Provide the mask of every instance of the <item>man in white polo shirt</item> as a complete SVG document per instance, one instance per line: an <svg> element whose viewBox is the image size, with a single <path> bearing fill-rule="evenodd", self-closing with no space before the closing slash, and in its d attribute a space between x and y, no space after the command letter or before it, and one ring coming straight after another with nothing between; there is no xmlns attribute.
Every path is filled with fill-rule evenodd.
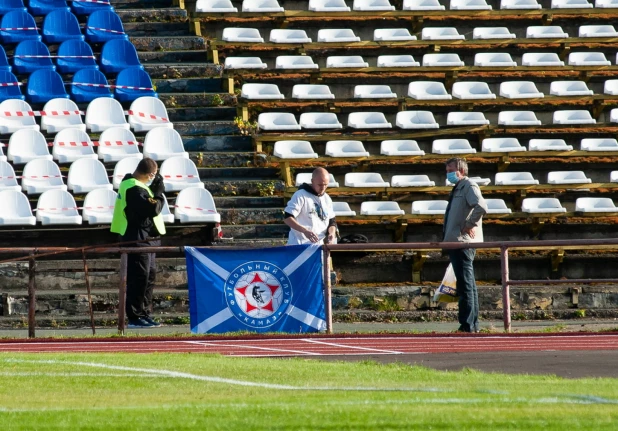
<svg viewBox="0 0 618 431"><path fill-rule="evenodd" d="M331 198L326 193L329 181L329 174L325 168L318 168L313 171L311 184L302 184L289 201L285 209L285 224L291 228L287 245L293 245L315 243L336 243L336 233L337 227Z"/></svg>

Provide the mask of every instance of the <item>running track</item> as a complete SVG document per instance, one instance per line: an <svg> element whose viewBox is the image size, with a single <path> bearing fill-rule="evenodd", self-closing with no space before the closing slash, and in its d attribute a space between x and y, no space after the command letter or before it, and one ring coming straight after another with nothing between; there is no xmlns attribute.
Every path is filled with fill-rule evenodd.
<svg viewBox="0 0 618 431"><path fill-rule="evenodd" d="M402 336L392 335L297 337L192 338L174 339L120 339L32 340L0 340L0 352L120 352L143 353L161 352L218 354L239 357L306 357L392 355L503 352L614 351L618 351L618 334L558 334L536 335L521 334L511 335L432 335Z"/></svg>

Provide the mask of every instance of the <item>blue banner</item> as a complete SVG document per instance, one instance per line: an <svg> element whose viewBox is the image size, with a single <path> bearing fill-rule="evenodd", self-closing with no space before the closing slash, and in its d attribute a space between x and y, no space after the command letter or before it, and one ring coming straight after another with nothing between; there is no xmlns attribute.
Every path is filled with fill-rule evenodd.
<svg viewBox="0 0 618 431"><path fill-rule="evenodd" d="M190 324L192 333L222 333L236 331L305 333L326 330L321 245L295 245L262 249L232 250L185 247L189 292Z"/></svg>

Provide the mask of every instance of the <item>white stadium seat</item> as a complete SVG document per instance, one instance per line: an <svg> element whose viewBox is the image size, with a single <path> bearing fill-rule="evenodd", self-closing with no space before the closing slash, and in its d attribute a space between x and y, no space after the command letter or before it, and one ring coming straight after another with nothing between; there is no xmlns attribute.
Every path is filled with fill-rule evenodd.
<svg viewBox="0 0 618 431"><path fill-rule="evenodd" d="M114 208L117 198L117 194L114 190L99 188L90 192L85 196L82 211L82 220L90 225L101 224L111 224Z"/></svg>
<svg viewBox="0 0 618 431"><path fill-rule="evenodd" d="M149 157L157 161L161 161L169 158L178 156L182 157L189 158L189 154L184 150L184 146L181 135L175 129L160 129L156 130L152 130L147 133L144 139L143 153L145 157Z"/></svg>
<svg viewBox="0 0 618 431"><path fill-rule="evenodd" d="M130 130L122 128L110 128L101 133L99 139L98 158L106 162L116 162L121 159L127 157L134 157L139 159L143 159L143 155L139 150L135 136Z"/></svg>
<svg viewBox="0 0 618 431"><path fill-rule="evenodd" d="M504 200L502 199L484 199L487 207L487 214L511 214L512 210L508 208Z"/></svg>
<svg viewBox="0 0 618 431"><path fill-rule="evenodd" d="M278 69L317 69L319 68L318 64L314 63L312 57L303 55L299 55L297 56L280 56L276 57L275 68Z"/></svg>
<svg viewBox="0 0 618 431"><path fill-rule="evenodd" d="M566 209L562 206L559 200L555 198L525 198L522 202L522 211L528 213L565 213Z"/></svg>
<svg viewBox="0 0 618 431"><path fill-rule="evenodd" d="M63 98L57 98L49 101L44 105L43 110L46 114L41 117L41 129L49 133L56 133L62 130L70 128L86 131L86 126L83 122L78 106L72 100Z"/></svg>
<svg viewBox="0 0 618 431"><path fill-rule="evenodd" d="M510 32L507 27L478 27L473 29L473 39L510 39L517 38L515 34Z"/></svg>
<svg viewBox="0 0 618 431"><path fill-rule="evenodd" d="M593 5L585 0L551 0L551 9L577 8L593 8Z"/></svg>
<svg viewBox="0 0 618 431"><path fill-rule="evenodd" d="M302 128L307 129L340 129L344 127L339 121L335 113L315 113L304 113L300 115L299 123Z"/></svg>
<svg viewBox="0 0 618 431"><path fill-rule="evenodd" d="M368 202L362 202L360 211L361 215L374 215L378 216L395 215L404 215L405 213L399 206L398 202L392 201L372 201Z"/></svg>
<svg viewBox="0 0 618 431"><path fill-rule="evenodd" d="M318 43L331 43L354 42L360 42L360 37L356 36L352 29L322 29L318 31L317 40Z"/></svg>
<svg viewBox="0 0 618 431"><path fill-rule="evenodd" d="M449 100L453 98L447 91L443 83L442 82L426 81L412 81L408 87L408 96L418 100Z"/></svg>
<svg viewBox="0 0 618 431"><path fill-rule="evenodd" d="M509 53L476 53L474 59L474 65L482 67L514 67L518 64L514 61Z"/></svg>
<svg viewBox="0 0 618 431"><path fill-rule="evenodd" d="M163 196L163 200L164 198L163 206L160 215L163 220L164 223L169 224L173 224L174 222L174 215L170 210L169 204L164 194Z"/></svg>
<svg viewBox="0 0 618 431"><path fill-rule="evenodd" d="M610 174L610 182L615 183L617 183L618 181L618 171L612 171Z"/></svg>
<svg viewBox="0 0 618 431"><path fill-rule="evenodd" d="M422 200L412 202L411 210L412 214L429 215L444 215L448 204L448 200Z"/></svg>
<svg viewBox="0 0 618 431"><path fill-rule="evenodd" d="M487 4L486 0L450 0L450 10L490 10L493 8Z"/></svg>
<svg viewBox="0 0 618 431"><path fill-rule="evenodd" d="M159 98L148 96L136 98L131 104L129 111L128 121L133 132L140 132L149 131L153 129L162 127L167 128L173 128L173 124L169 120L169 116L166 108L163 102Z"/></svg>
<svg viewBox="0 0 618 431"><path fill-rule="evenodd" d="M36 159L27 163L24 167L22 175L22 190L30 195L35 194L40 194L46 191L57 189L66 191L68 187L64 184L59 167L53 161L44 159Z"/></svg>
<svg viewBox="0 0 618 431"><path fill-rule="evenodd" d="M501 172L496 174L495 179L495 185L538 185L539 181L535 179L530 172Z"/></svg>
<svg viewBox="0 0 618 431"><path fill-rule="evenodd" d="M115 165L113 175L113 181L112 181L114 189L119 189L120 184L127 173L133 173L139 164L140 158L134 158L130 157L119 160Z"/></svg>
<svg viewBox="0 0 618 431"><path fill-rule="evenodd" d="M337 141L329 141L326 143L325 154L331 157L368 157L371 155L365 149L361 141L351 140L341 140Z"/></svg>
<svg viewBox="0 0 618 431"><path fill-rule="evenodd" d="M36 130L32 129L23 129L13 132L9 140L7 154L8 160L16 164L25 164L32 160L37 159L52 160L52 156L49 152L47 142L43 134Z"/></svg>
<svg viewBox="0 0 618 431"><path fill-rule="evenodd" d="M567 38L569 37L568 33L564 32L561 26L529 26L526 30L526 38Z"/></svg>
<svg viewBox="0 0 618 431"><path fill-rule="evenodd" d="M397 94L392 92L390 86L386 85L356 85L354 89L354 98L396 98Z"/></svg>
<svg viewBox="0 0 618 431"><path fill-rule="evenodd" d="M318 158L318 154L315 153L309 141L295 140L289 140L287 141L276 141L273 150L273 156L285 159L299 159Z"/></svg>
<svg viewBox="0 0 618 431"><path fill-rule="evenodd" d="M413 140L386 140L381 142L380 154L391 156L422 156L426 153L420 149L417 142Z"/></svg>
<svg viewBox="0 0 618 431"><path fill-rule="evenodd" d="M252 100L262 100L285 99L284 95L280 91L276 84L248 83L244 83L242 87L240 96L247 99Z"/></svg>
<svg viewBox="0 0 618 431"><path fill-rule="evenodd" d="M4 144L0 143L0 161L7 161L8 159L6 155L4 155L4 153L3 148Z"/></svg>
<svg viewBox="0 0 618 431"><path fill-rule="evenodd" d="M329 85L319 84L295 84L292 90L292 98L297 99L335 99L335 95L331 91Z"/></svg>
<svg viewBox="0 0 618 431"><path fill-rule="evenodd" d="M618 108L615 108L610 111L610 123L611 121L613 123L618 122Z"/></svg>
<svg viewBox="0 0 618 431"><path fill-rule="evenodd" d="M8 99L0 103L0 134L7 134L15 132L21 129L30 129L38 131L41 127L36 122L34 116L18 114L33 111L30 105L24 101L16 99ZM7 112L11 115L6 115Z"/></svg>
<svg viewBox="0 0 618 431"><path fill-rule="evenodd" d="M394 28L390 29L378 29L374 30L373 40L378 42L381 41L408 41L417 40L416 36L410 34L410 31L406 28Z"/></svg>
<svg viewBox="0 0 618 431"><path fill-rule="evenodd" d="M530 151L572 151L573 149L572 145L567 145L565 141L561 139L530 139L528 147Z"/></svg>
<svg viewBox="0 0 618 431"><path fill-rule="evenodd" d="M221 40L228 42L257 43L263 43L264 41L258 29L254 28L246 28L228 27L223 29Z"/></svg>
<svg viewBox="0 0 618 431"><path fill-rule="evenodd" d="M604 84L604 93L607 94L614 95L618 95L618 79L615 79L611 80L606 80Z"/></svg>
<svg viewBox="0 0 618 431"><path fill-rule="evenodd" d="M272 29L270 32L269 39L270 42L275 43L296 44L299 43L310 43L313 41L307 35L305 30L293 29Z"/></svg>
<svg viewBox="0 0 618 431"><path fill-rule="evenodd" d="M343 202L336 201L332 202L332 206L334 213L336 217L355 216L356 216L356 212L351 210L350 206L347 202Z"/></svg>
<svg viewBox="0 0 618 431"><path fill-rule="evenodd" d="M18 184L16 175L13 166L6 161L0 161L0 190L9 190L20 191L22 187ZM2 206L0 204L0 209Z"/></svg>
<svg viewBox="0 0 618 431"><path fill-rule="evenodd" d="M377 62L377 67L417 67L421 64L417 62L412 55L383 55L378 57Z"/></svg>
<svg viewBox="0 0 618 431"><path fill-rule="evenodd" d="M537 118L535 113L532 111L500 111L498 118L498 125L515 126L524 126L541 125L541 121Z"/></svg>
<svg viewBox="0 0 618 431"><path fill-rule="evenodd" d="M268 13L275 13L284 12L284 8L280 6L277 0L243 0L242 7L242 12Z"/></svg>
<svg viewBox="0 0 618 431"><path fill-rule="evenodd" d="M487 83L486 82L466 81L461 81L453 83L452 93L453 97L460 99L495 99L496 95L491 92Z"/></svg>
<svg viewBox="0 0 618 431"><path fill-rule="evenodd" d="M392 128L392 124L386 120L385 115L381 112L354 112L349 114L348 119L348 127L351 127L355 129L367 129L388 128Z"/></svg>
<svg viewBox="0 0 618 431"><path fill-rule="evenodd" d="M86 132L78 129L64 129L55 135L52 150L53 158L59 162L57 163L70 163L82 158L97 159L97 155L94 151L94 147L90 137Z"/></svg>
<svg viewBox="0 0 618 431"><path fill-rule="evenodd" d="M433 54L427 54L423 55L422 64L427 67L460 67L466 65L460 58L458 54L450 53L447 54L443 53L435 53Z"/></svg>
<svg viewBox="0 0 618 431"><path fill-rule="evenodd" d="M32 210L28 198L18 190L4 189L0 189L0 201L3 203L0 207L0 226L34 226L36 223L36 217L32 215Z"/></svg>
<svg viewBox="0 0 618 431"><path fill-rule="evenodd" d="M598 8L618 8L618 0L596 0L595 3L595 7Z"/></svg>
<svg viewBox="0 0 618 431"><path fill-rule="evenodd" d="M422 29L421 36L422 40L464 40L466 36L459 34L459 33L456 27L427 27Z"/></svg>
<svg viewBox="0 0 618 431"><path fill-rule="evenodd" d="M350 12L350 8L346 4L344 0L309 0L308 9L309 11L322 12Z"/></svg>
<svg viewBox="0 0 618 431"><path fill-rule="evenodd" d="M385 182L382 177L379 173L347 173L345 176L345 186L350 187L365 187L370 188L381 187L390 187L389 182Z"/></svg>
<svg viewBox="0 0 618 431"><path fill-rule="evenodd" d="M548 184L588 184L593 183L591 179L587 177L583 171L553 171L548 173Z"/></svg>
<svg viewBox="0 0 618 431"><path fill-rule="evenodd" d="M430 180L427 175L396 175L391 178L391 183L392 187L431 187L435 186L435 182Z"/></svg>
<svg viewBox="0 0 618 431"><path fill-rule="evenodd" d="M553 113L553 124L596 124L596 120L592 117L589 111L583 110L560 110Z"/></svg>
<svg viewBox="0 0 618 431"><path fill-rule="evenodd" d="M559 58L558 54L554 53L524 53L522 57L522 66L564 66L564 62Z"/></svg>
<svg viewBox="0 0 618 431"><path fill-rule="evenodd" d="M297 121L295 117L292 113L261 113L258 117L258 125L259 129L268 131L273 130L300 130L301 128Z"/></svg>
<svg viewBox="0 0 618 431"><path fill-rule="evenodd" d="M482 152L517 152L526 151L526 147L522 146L517 138L487 138L482 140Z"/></svg>
<svg viewBox="0 0 618 431"><path fill-rule="evenodd" d="M581 151L592 151L601 152L618 151L618 141L613 138L586 138L581 140Z"/></svg>
<svg viewBox="0 0 618 431"><path fill-rule="evenodd" d="M491 183L491 179L487 178L477 177L469 177L469 180L474 183L480 186L485 186L490 184ZM454 184L449 182L450 181L446 180L446 185L453 186L454 186Z"/></svg>
<svg viewBox="0 0 618 431"><path fill-rule="evenodd" d="M618 212L618 209L615 205L612 199L608 198L598 197L586 197L582 198L577 198L575 205L575 212L589 212L593 213L604 212Z"/></svg>
<svg viewBox="0 0 618 431"><path fill-rule="evenodd" d="M553 81L550 85L550 94L557 96L583 96L592 95L595 93L588 88L586 83L583 81Z"/></svg>
<svg viewBox="0 0 618 431"><path fill-rule="evenodd" d="M75 193L87 193L98 188L102 188L112 190L113 188L109 181L105 167L101 162L95 159L78 159L71 164L68 172L67 183L68 189Z"/></svg>
<svg viewBox="0 0 618 431"><path fill-rule="evenodd" d="M125 117L122 105L115 99L107 97L103 97L92 100L88 105L85 118L87 128L92 132L102 132L110 128L121 128L129 130L130 126Z"/></svg>
<svg viewBox="0 0 618 431"><path fill-rule="evenodd" d="M36 220L42 223L42 225L82 225L82 218L78 212L74 197L65 190L46 190L39 198L37 202L36 216Z"/></svg>
<svg viewBox="0 0 618 431"><path fill-rule="evenodd" d="M579 37L586 38L584 37L609 38L617 37L618 33L613 25L584 25L579 27Z"/></svg>
<svg viewBox="0 0 618 431"><path fill-rule="evenodd" d="M268 67L266 63L263 63L259 57L228 57L225 59L224 68L227 69L265 69Z"/></svg>
<svg viewBox="0 0 618 431"><path fill-rule="evenodd" d="M432 154L471 154L476 153L476 150L471 147L470 142L466 139L438 139L433 141L432 146Z"/></svg>
<svg viewBox="0 0 618 431"><path fill-rule="evenodd" d="M459 126L482 125L488 125L490 120L487 120L482 112L449 112L447 115L447 125Z"/></svg>
<svg viewBox="0 0 618 431"><path fill-rule="evenodd" d="M298 187L305 183L310 185L312 177L312 173L300 173L296 175L295 184L295 186ZM331 188L335 188L339 187L339 183L334 178L333 174L329 174L329 180L328 187Z"/></svg>
<svg viewBox="0 0 618 431"><path fill-rule="evenodd" d="M231 0L197 0L196 5L196 12L200 13L234 13L239 12L237 8L233 6Z"/></svg>
<svg viewBox="0 0 618 431"><path fill-rule="evenodd" d="M513 99L532 98L543 98L544 94L538 91L535 83L531 81L508 81L500 83L500 96L507 98Z"/></svg>
<svg viewBox="0 0 618 431"><path fill-rule="evenodd" d="M407 10L418 11L441 10L445 10L445 6L440 4L439 0L403 0L402 10L406 11Z"/></svg>
<svg viewBox="0 0 618 431"><path fill-rule="evenodd" d="M327 56L326 68L365 68L369 67L368 63L364 61L361 56Z"/></svg>
<svg viewBox="0 0 618 431"><path fill-rule="evenodd" d="M217 212L213 197L209 191L203 188L194 187L190 187L182 190L176 198L175 205L174 216L182 223L218 223L222 220L220 214Z"/></svg>
<svg viewBox="0 0 618 431"><path fill-rule="evenodd" d="M189 187L195 187L204 188L204 184L201 180L197 168L192 160L182 157L172 157L162 162L159 172L164 179L165 191L168 192L179 191Z"/></svg>
<svg viewBox="0 0 618 431"><path fill-rule="evenodd" d="M604 53L600 52L571 52L568 57L568 64L576 66L608 66L612 64L606 57Z"/></svg>
<svg viewBox="0 0 618 431"><path fill-rule="evenodd" d="M501 0L500 9L513 9L518 10L527 9L525 10L532 9L540 9L543 7L535 0Z"/></svg>
<svg viewBox="0 0 618 431"><path fill-rule="evenodd" d="M439 125L436 121L431 111L402 111L397 113L396 118L396 126L403 129L438 129Z"/></svg>
<svg viewBox="0 0 618 431"><path fill-rule="evenodd" d="M391 5L388 0L354 0L352 9L355 11L394 11L395 7Z"/></svg>

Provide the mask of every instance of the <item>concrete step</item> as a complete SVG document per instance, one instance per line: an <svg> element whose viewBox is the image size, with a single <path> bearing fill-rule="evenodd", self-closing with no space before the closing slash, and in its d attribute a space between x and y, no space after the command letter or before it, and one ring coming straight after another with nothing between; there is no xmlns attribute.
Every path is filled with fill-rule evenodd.
<svg viewBox="0 0 618 431"><path fill-rule="evenodd" d="M211 178L204 180L205 188L211 192L215 196L260 196L264 197L281 195L284 189L284 185L282 181L275 178L249 179L241 177L240 178L232 177L225 177L223 178Z"/></svg>
<svg viewBox="0 0 618 431"><path fill-rule="evenodd" d="M158 93L160 98L167 107L232 107L236 113L235 107L237 102L236 96L228 93L178 93L174 92L172 93ZM159 90L157 86L157 91Z"/></svg>
<svg viewBox="0 0 618 431"><path fill-rule="evenodd" d="M188 14L187 11L178 7L160 8L144 8L144 6L148 7L152 2L141 2L142 8L124 9L118 9L116 12L122 20L125 27L130 24L137 23L168 22L186 22L188 18ZM113 4L116 6L116 2Z"/></svg>
<svg viewBox="0 0 618 431"><path fill-rule="evenodd" d="M221 224L221 228L224 235L224 239L221 244L224 245L231 245L249 243L255 242L256 246L264 242L268 243L272 241L278 245L283 245L287 241L288 235L290 229L283 223L277 224L254 224L232 225Z"/></svg>
<svg viewBox="0 0 618 431"><path fill-rule="evenodd" d="M218 135L230 135L239 133L238 129L231 119L228 121L222 120L216 121L178 121L174 123L174 127L185 139L189 136Z"/></svg>
<svg viewBox="0 0 618 431"><path fill-rule="evenodd" d="M144 64L144 68L149 74L152 79L169 79L192 78L221 78L222 66L209 63L195 62L197 63L181 63L183 64L162 62L163 63L154 62Z"/></svg>
<svg viewBox="0 0 618 431"><path fill-rule="evenodd" d="M138 52L138 57L143 65L151 62L160 63L207 63L207 51L203 50L184 50L180 51L142 51Z"/></svg>
<svg viewBox="0 0 618 431"><path fill-rule="evenodd" d="M174 79L170 78L168 79L156 79L152 82L156 85L158 93L224 93L222 85L222 80L219 78L196 78Z"/></svg>
<svg viewBox="0 0 618 431"><path fill-rule="evenodd" d="M221 223L228 224L241 224L239 225L262 223L268 224L283 223L284 214L282 206L277 208L218 208L217 210L221 215Z"/></svg>
<svg viewBox="0 0 618 431"><path fill-rule="evenodd" d="M281 197L253 197L239 196L237 197L218 197L214 198L217 209L246 208L266 208L271 207L284 208L284 199Z"/></svg>
<svg viewBox="0 0 618 431"><path fill-rule="evenodd" d="M265 180L275 179L278 178L279 169L275 168L257 167L245 167L215 167L211 168L199 167L198 170L201 179L208 181L212 179L220 180L224 180L227 178L240 178L250 180L254 179Z"/></svg>
<svg viewBox="0 0 618 431"><path fill-rule="evenodd" d="M186 151L201 152L239 151L253 151L253 144L250 136L225 134L220 135L202 136L193 136L191 137L183 136L183 142Z"/></svg>
<svg viewBox="0 0 618 431"><path fill-rule="evenodd" d="M205 41L201 36L182 35L180 36L165 36L161 37L155 36L140 36L130 37L131 42L133 43L137 51L166 51L189 50L203 50L207 49Z"/></svg>
<svg viewBox="0 0 618 431"><path fill-rule="evenodd" d="M175 22L123 22L123 27L130 38L145 37L167 38L172 37L179 37L179 36L192 38L194 36L190 33L188 23L185 18L185 22L181 21Z"/></svg>
<svg viewBox="0 0 618 431"><path fill-rule="evenodd" d="M114 0L113 5L116 10L137 9L148 9L157 10L167 8L173 8L178 7L174 5L173 0L149 0L146 2L143 0Z"/></svg>
<svg viewBox="0 0 618 431"><path fill-rule="evenodd" d="M226 152L222 153L218 152L211 152L205 153L193 152L188 155L198 167L211 168L237 168L242 167L246 168L255 167L255 161L256 159L253 152Z"/></svg>
<svg viewBox="0 0 618 431"><path fill-rule="evenodd" d="M237 111L235 107L225 107L220 106L214 107L193 107L171 108L166 99L166 103L169 118L173 122L182 121L180 122L193 121L198 121L206 119L210 121L231 121L236 117ZM158 94L163 101L166 98L167 94ZM181 93L174 96L182 97Z"/></svg>

